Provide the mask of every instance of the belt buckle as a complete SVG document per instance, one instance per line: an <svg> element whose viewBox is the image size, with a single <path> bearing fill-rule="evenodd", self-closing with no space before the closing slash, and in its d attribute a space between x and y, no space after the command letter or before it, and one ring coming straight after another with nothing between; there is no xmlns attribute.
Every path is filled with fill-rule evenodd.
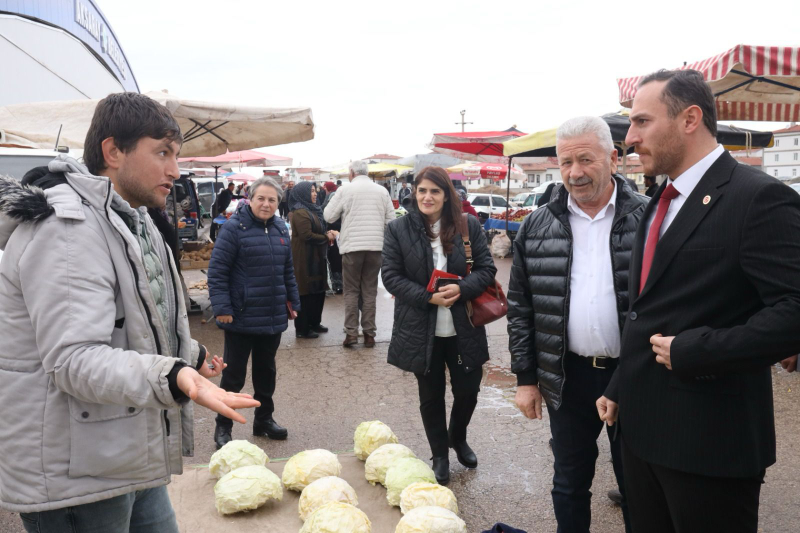
<svg viewBox="0 0 800 533"><path fill-rule="evenodd" d="M610 358L606 357L601 357L596 356L592 357L592 365L594 368L601 369L607 369L607 366L605 366L606 361ZM597 364L599 359L603 361L603 366L600 366Z"/></svg>

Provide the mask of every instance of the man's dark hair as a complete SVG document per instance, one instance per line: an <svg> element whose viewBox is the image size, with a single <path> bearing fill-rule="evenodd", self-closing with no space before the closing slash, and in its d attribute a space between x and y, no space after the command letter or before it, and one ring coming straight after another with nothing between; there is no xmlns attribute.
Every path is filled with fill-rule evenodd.
<svg viewBox="0 0 800 533"><path fill-rule="evenodd" d="M159 139L167 138L180 144L184 143L179 125L167 108L147 96L138 93L124 92L112 94L101 100L96 107L85 141L83 159L90 172L95 175L100 174L106 167L102 149L102 142L108 138L113 138L116 145L124 154L135 149L139 140L144 137Z"/></svg>
<svg viewBox="0 0 800 533"><path fill-rule="evenodd" d="M674 118L688 107L695 105L699 107L703 114L703 123L712 135L717 136L717 118L715 100L710 88L699 71L689 69L683 70L666 70L662 69L644 77L639 84L639 88L653 81L666 82L661 95L661 101L667 106L669 118Z"/></svg>
<svg viewBox="0 0 800 533"><path fill-rule="evenodd" d="M229 183L228 184L227 188L230 189L236 186L235 185L233 182L231 182Z"/></svg>

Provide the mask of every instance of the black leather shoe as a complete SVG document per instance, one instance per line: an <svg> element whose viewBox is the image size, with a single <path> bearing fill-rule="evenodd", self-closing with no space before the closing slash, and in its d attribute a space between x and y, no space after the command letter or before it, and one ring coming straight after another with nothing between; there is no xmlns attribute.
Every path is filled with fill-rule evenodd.
<svg viewBox="0 0 800 533"><path fill-rule="evenodd" d="M312 327L311 329L313 332L320 333L327 333L330 329L326 327L325 326L320 324L320 325Z"/></svg>
<svg viewBox="0 0 800 533"><path fill-rule="evenodd" d="M296 338L305 338L314 339L319 337L319 336L315 331L311 330L309 332L304 334L300 333L296 333Z"/></svg>
<svg viewBox="0 0 800 533"><path fill-rule="evenodd" d="M231 429L217 425L215 429L214 438L217 450L221 448L232 440Z"/></svg>
<svg viewBox="0 0 800 533"><path fill-rule="evenodd" d="M472 469L477 468L478 464L477 457L465 440L459 443L455 443L451 441L450 443L450 447L455 450L459 463L460 463L467 468Z"/></svg>
<svg viewBox="0 0 800 533"><path fill-rule="evenodd" d="M617 505L621 505L623 501L623 498L620 491L618 490L612 490L608 491L607 495L610 500Z"/></svg>
<svg viewBox="0 0 800 533"><path fill-rule="evenodd" d="M265 421L260 423L258 422L254 422L253 429L253 436L265 436L274 440L284 440L288 437L288 432L286 428L284 428L276 423L273 418L270 418Z"/></svg>
<svg viewBox="0 0 800 533"><path fill-rule="evenodd" d="M435 475L435 477L439 485L446 486L450 480L449 457L434 457L432 460L432 469Z"/></svg>

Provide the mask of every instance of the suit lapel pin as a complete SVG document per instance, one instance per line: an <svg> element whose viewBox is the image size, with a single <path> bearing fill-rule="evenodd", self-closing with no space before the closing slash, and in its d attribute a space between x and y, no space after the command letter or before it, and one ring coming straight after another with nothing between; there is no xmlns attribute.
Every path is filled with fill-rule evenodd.
<svg viewBox="0 0 800 533"><path fill-rule="evenodd" d="M712 198L708 195L706 195L703 199L703 204L706 205L710 203L711 199Z"/></svg>

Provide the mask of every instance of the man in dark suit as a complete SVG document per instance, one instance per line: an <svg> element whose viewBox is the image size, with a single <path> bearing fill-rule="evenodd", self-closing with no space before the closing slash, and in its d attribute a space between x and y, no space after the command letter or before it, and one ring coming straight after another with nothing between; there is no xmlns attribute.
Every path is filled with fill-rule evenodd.
<svg viewBox="0 0 800 533"><path fill-rule="evenodd" d="M645 195L650 198L652 198L658 189L658 184L655 176L644 176L644 182L646 190Z"/></svg>
<svg viewBox="0 0 800 533"><path fill-rule="evenodd" d="M760 487L767 467L776 461L771 365L800 352L800 197L763 172L736 162L716 141L716 117L714 97L698 71L660 71L643 79L635 96L626 143L635 147L647 175L668 175L646 209L634 243L630 272L630 306L623 332L620 364L604 396L597 401L600 417L610 424L619 419L632 530L649 533L674 532L757 532Z"/></svg>

